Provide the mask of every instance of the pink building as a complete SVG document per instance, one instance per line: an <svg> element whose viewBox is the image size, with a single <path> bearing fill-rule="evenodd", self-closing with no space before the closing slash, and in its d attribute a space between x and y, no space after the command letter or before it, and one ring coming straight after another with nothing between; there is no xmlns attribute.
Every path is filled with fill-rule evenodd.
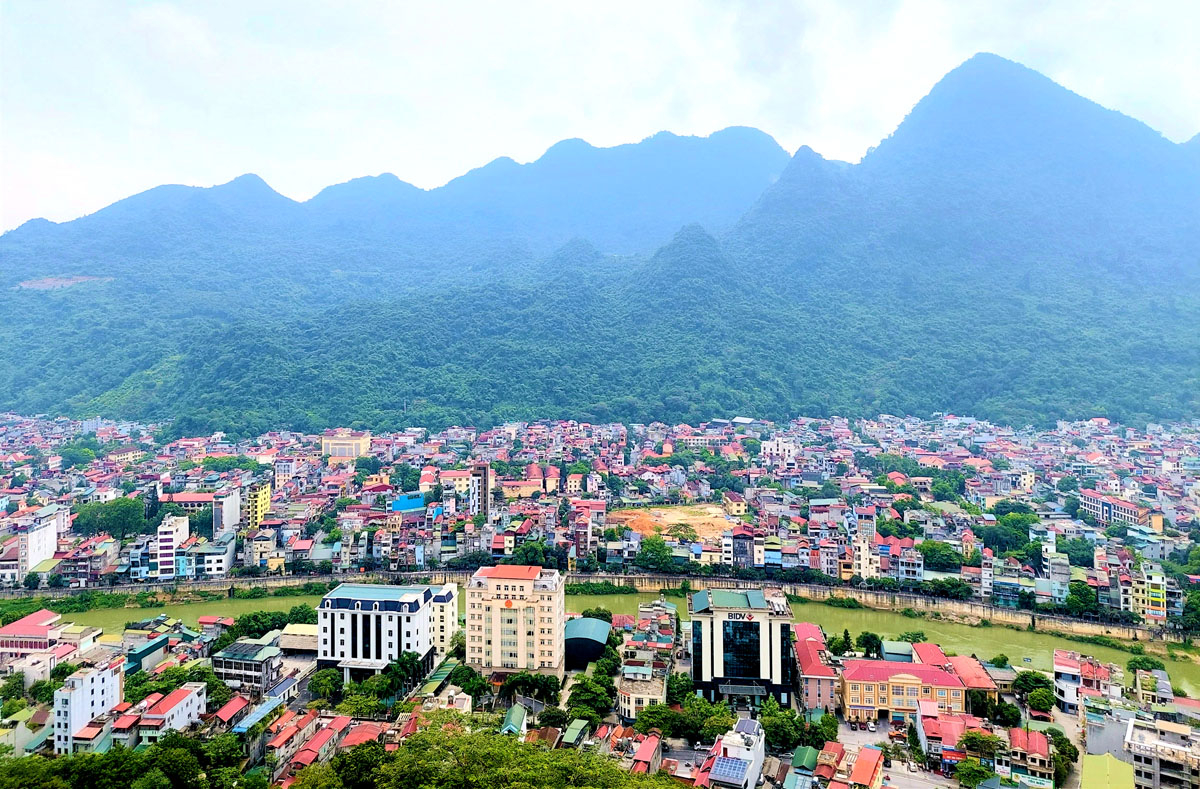
<svg viewBox="0 0 1200 789"><path fill-rule="evenodd" d="M794 647L799 671L801 696L800 700L806 709L812 710L819 709L833 712L837 705L837 673L826 661L826 649L823 632L817 625L809 623L798 623L793 625L795 640Z"/></svg>

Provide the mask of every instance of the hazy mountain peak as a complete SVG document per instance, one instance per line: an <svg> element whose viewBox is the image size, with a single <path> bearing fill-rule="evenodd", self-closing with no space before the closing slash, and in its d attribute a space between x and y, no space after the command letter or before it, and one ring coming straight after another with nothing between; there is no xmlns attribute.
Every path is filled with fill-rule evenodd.
<svg viewBox="0 0 1200 789"><path fill-rule="evenodd" d="M580 138L568 138L560 141L548 148L538 161L552 160L556 157L595 151L597 149L586 141Z"/></svg>
<svg viewBox="0 0 1200 789"><path fill-rule="evenodd" d="M365 202L376 201L388 202L400 198L408 198L423 194L423 190L400 179L392 173L383 173L376 176L362 176L339 184L335 184L324 188L307 203L313 206L324 206L335 203L347 202L359 205Z"/></svg>

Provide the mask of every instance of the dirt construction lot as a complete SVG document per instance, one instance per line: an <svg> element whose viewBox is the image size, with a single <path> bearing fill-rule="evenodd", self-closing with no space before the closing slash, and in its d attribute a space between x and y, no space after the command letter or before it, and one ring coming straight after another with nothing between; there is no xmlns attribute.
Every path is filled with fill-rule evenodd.
<svg viewBox="0 0 1200 789"><path fill-rule="evenodd" d="M616 511L609 513L606 520L608 525L617 528L629 528L643 535L670 534L672 525L681 524L690 527L700 539L712 539L731 527L735 521L726 517L724 510L718 505L703 504L699 505L654 507Z"/></svg>

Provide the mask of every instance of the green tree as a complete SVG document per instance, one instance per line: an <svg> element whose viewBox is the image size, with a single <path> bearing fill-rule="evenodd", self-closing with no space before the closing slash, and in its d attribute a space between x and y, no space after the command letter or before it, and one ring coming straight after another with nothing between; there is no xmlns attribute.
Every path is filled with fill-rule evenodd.
<svg viewBox="0 0 1200 789"><path fill-rule="evenodd" d="M203 751L208 765L215 767L234 767L240 763L244 755L239 736L230 732L216 736L204 745Z"/></svg>
<svg viewBox="0 0 1200 789"><path fill-rule="evenodd" d="M990 663L998 668L1003 668L1009 666L1009 659L1006 654L1000 653L991 659Z"/></svg>
<svg viewBox="0 0 1200 789"><path fill-rule="evenodd" d="M317 763L304 768L297 773L295 778L291 785L291 789L344 789L344 784L332 765L327 763Z"/></svg>
<svg viewBox="0 0 1200 789"><path fill-rule="evenodd" d="M1162 660L1155 657L1144 655L1139 655L1130 659L1127 664L1127 669L1131 676L1138 671L1146 671L1161 670L1165 669L1165 665Z"/></svg>
<svg viewBox="0 0 1200 789"><path fill-rule="evenodd" d="M369 718L381 715L386 709L385 705L376 697L364 694L347 694L335 709L339 714L354 717Z"/></svg>
<svg viewBox="0 0 1200 789"><path fill-rule="evenodd" d="M635 719L633 725L636 731L640 733L647 733L656 729L663 733L667 737L675 737L680 725L683 715L664 704L649 705L641 711Z"/></svg>
<svg viewBox="0 0 1200 789"><path fill-rule="evenodd" d="M666 698L667 704L681 704L689 697L694 695L694 684L692 678L686 673L675 672L670 675L667 680L667 689Z"/></svg>
<svg viewBox="0 0 1200 789"><path fill-rule="evenodd" d="M583 610L581 617L599 619L611 623L613 619L613 613L606 608L600 607L596 607Z"/></svg>
<svg viewBox="0 0 1200 789"><path fill-rule="evenodd" d="M141 533L146 527L143 502L139 499L120 497L111 501L86 504L79 508L72 530L78 534L89 536L100 533L106 533L120 540Z"/></svg>
<svg viewBox="0 0 1200 789"><path fill-rule="evenodd" d="M922 554L925 568L938 571L955 571L962 567L963 559L962 554L947 543L933 540L926 540L916 545L916 550Z"/></svg>
<svg viewBox="0 0 1200 789"><path fill-rule="evenodd" d="M174 786L170 778L158 767L154 767L149 770L138 777L130 785L131 789L173 789Z"/></svg>
<svg viewBox="0 0 1200 789"><path fill-rule="evenodd" d="M1014 680L1012 687L1013 692L1020 697L1024 697L1034 690L1044 688L1044 689L1053 690L1053 681L1045 675L1036 671L1027 670L1019 671Z"/></svg>
<svg viewBox="0 0 1200 789"><path fill-rule="evenodd" d="M859 651L866 657L882 658L883 643L881 637L874 633L867 631L863 631L858 637L856 641L856 645Z"/></svg>
<svg viewBox="0 0 1200 789"><path fill-rule="evenodd" d="M960 785L969 789L975 789L980 783L994 775L994 771L984 766L977 761L968 759L959 762L955 768L954 777L958 780Z"/></svg>
<svg viewBox="0 0 1200 789"><path fill-rule="evenodd" d="M992 711L991 720L995 725L1006 729L1019 726L1021 722L1021 714L1018 707L1010 703L1001 701L995 705Z"/></svg>
<svg viewBox="0 0 1200 789"><path fill-rule="evenodd" d="M571 717L566 710L558 707L545 707L538 715L538 722L539 726L550 726L561 730L566 728L571 721Z"/></svg>
<svg viewBox="0 0 1200 789"><path fill-rule="evenodd" d="M962 734L957 745L960 750L983 757L992 758L1003 745L1003 740L997 735L976 731L967 731Z"/></svg>
<svg viewBox="0 0 1200 789"><path fill-rule="evenodd" d="M1054 706L1054 695L1051 690L1044 688L1040 688L1031 691L1027 697L1026 702L1030 709L1040 712L1049 712Z"/></svg>
<svg viewBox="0 0 1200 789"><path fill-rule="evenodd" d="M773 696L768 696L759 711L758 719L764 730L768 746L775 751L787 750L794 747L801 740L801 725L792 709L783 710Z"/></svg>
<svg viewBox="0 0 1200 789"><path fill-rule="evenodd" d="M1083 581L1071 581L1069 585L1069 591L1063 605L1069 615L1079 617L1090 615L1096 615L1101 613L1096 591L1087 583Z"/></svg>
<svg viewBox="0 0 1200 789"><path fill-rule="evenodd" d="M672 551L661 537L651 536L643 539L638 553L634 560L635 566L654 572L669 572L675 568L675 562Z"/></svg>
<svg viewBox="0 0 1200 789"><path fill-rule="evenodd" d="M163 748L160 744L153 758L157 768L170 778L170 782L173 789L205 789L206 783L199 760L196 755L188 749L182 748Z"/></svg>
<svg viewBox="0 0 1200 789"><path fill-rule="evenodd" d="M0 686L0 700L7 701L21 698L24 694L24 673L19 671L9 675Z"/></svg>
<svg viewBox="0 0 1200 789"><path fill-rule="evenodd" d="M455 631L450 640L447 651L448 656L461 661L465 660L466 639L464 630L460 629Z"/></svg>
<svg viewBox="0 0 1200 789"><path fill-rule="evenodd" d="M338 752L333 758L330 763L333 770L341 781L345 789L373 789L377 784L381 767L387 762L388 756L383 744L378 741L372 741Z"/></svg>

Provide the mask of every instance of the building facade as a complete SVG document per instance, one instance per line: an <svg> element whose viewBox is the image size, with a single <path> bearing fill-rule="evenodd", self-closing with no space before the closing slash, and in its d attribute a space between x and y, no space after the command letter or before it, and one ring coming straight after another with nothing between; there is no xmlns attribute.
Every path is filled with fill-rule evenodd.
<svg viewBox="0 0 1200 789"><path fill-rule="evenodd" d="M378 673L406 652L417 653L426 672L433 666L434 650L431 627L435 593L441 592L441 587L422 586L404 587L363 584L342 584L324 596L318 608L318 666L341 668L347 681L355 676Z"/></svg>
<svg viewBox="0 0 1200 789"><path fill-rule="evenodd" d="M494 673L514 673L524 671L562 676L564 672L565 640L565 579L558 571L534 566L501 565L477 569L467 586L466 663L485 676Z"/></svg>
<svg viewBox="0 0 1200 789"><path fill-rule="evenodd" d="M1161 720L1152 721L1134 718L1129 721L1124 743L1126 753L1134 768L1134 786L1138 789L1195 789L1200 786L1200 740L1189 726Z"/></svg>
<svg viewBox="0 0 1200 789"><path fill-rule="evenodd" d="M792 613L785 597L776 591L750 590L746 591L710 590L690 595L689 602L692 626L692 677L695 690L711 701L728 697L757 708L768 694L774 696L783 705L789 705L795 682L796 659L793 652Z"/></svg>
<svg viewBox="0 0 1200 789"><path fill-rule="evenodd" d="M243 509L242 520L248 529L257 529L270 509L271 505L271 484L267 482L261 482L250 485L247 489L243 501Z"/></svg>
<svg viewBox="0 0 1200 789"><path fill-rule="evenodd" d="M370 452L371 434L366 431L353 431L346 429L331 429L324 432L321 439L321 454L329 457L331 463L338 463L353 462L357 457L365 456Z"/></svg>
<svg viewBox="0 0 1200 789"><path fill-rule="evenodd" d="M54 692L54 750L57 755L73 752L73 737L96 718L110 711L122 702L124 693L124 658L115 658L108 662L80 668L66 678L62 687Z"/></svg>
<svg viewBox="0 0 1200 789"><path fill-rule="evenodd" d="M276 631L258 639L243 639L236 641L212 656L212 667L215 675L232 688L259 698L280 681L283 671L282 650L272 642L280 635Z"/></svg>
<svg viewBox="0 0 1200 789"><path fill-rule="evenodd" d="M1130 525L1150 526L1150 510L1131 502L1090 489L1080 489L1079 496L1081 509L1090 514L1100 525L1108 525L1112 523L1124 523Z"/></svg>
<svg viewBox="0 0 1200 789"><path fill-rule="evenodd" d="M966 690L961 680L954 674L941 667L921 664L876 660L847 660L844 664L841 680L840 699L843 714L847 720L861 722L880 720L900 722L917 722L920 702L936 702L938 711L944 713L960 713L965 710Z"/></svg>
<svg viewBox="0 0 1200 789"><path fill-rule="evenodd" d="M150 580L167 581L174 579L176 575L177 557L184 542L189 538L190 526L187 516L167 516L162 520L150 545L150 553L149 576Z"/></svg>

